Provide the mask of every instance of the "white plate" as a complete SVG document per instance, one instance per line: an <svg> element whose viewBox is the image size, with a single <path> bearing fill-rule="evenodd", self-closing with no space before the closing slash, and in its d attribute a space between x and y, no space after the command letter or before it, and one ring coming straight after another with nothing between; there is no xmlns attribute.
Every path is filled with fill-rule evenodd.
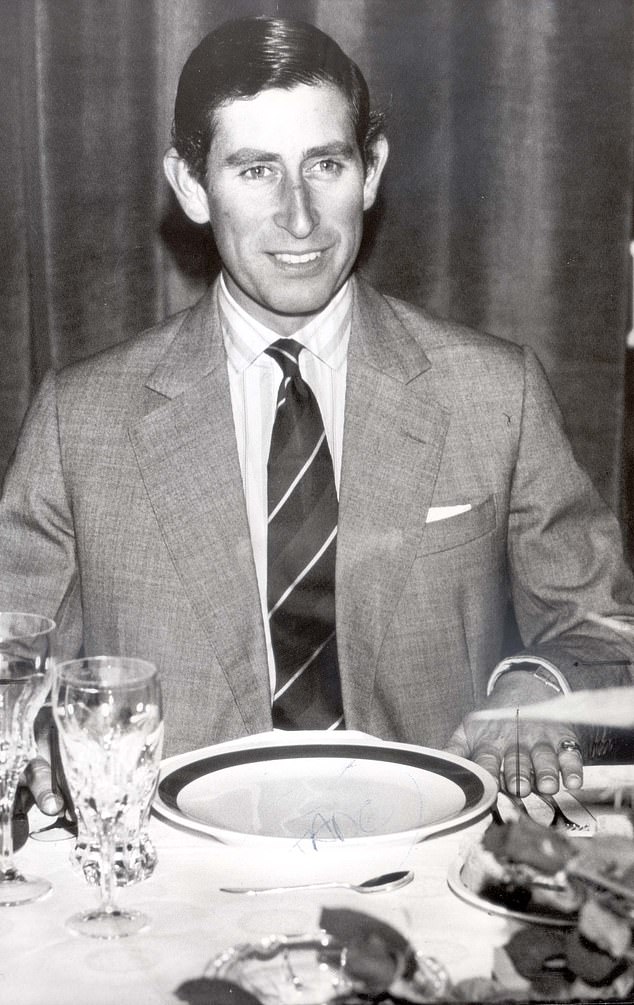
<svg viewBox="0 0 634 1005"><path fill-rule="evenodd" d="M461 758L419 746L384 742L362 733L335 732L269 733L173 757L163 762L154 810L168 822L208 835L230 845L253 845L271 841L315 849L330 845L364 845L374 842L418 841L430 835L469 824L484 814L496 797L496 785L490 776L476 765Z"/></svg>
<svg viewBox="0 0 634 1005"><path fill-rule="evenodd" d="M488 913L526 922L558 927L570 927L575 925L577 921L577 914L567 915L548 910L540 905L525 911L517 911L489 899L485 896L470 889L465 883L462 877L462 871L464 863L461 857L453 862L448 871L447 882L450 889L462 900L475 907Z"/></svg>

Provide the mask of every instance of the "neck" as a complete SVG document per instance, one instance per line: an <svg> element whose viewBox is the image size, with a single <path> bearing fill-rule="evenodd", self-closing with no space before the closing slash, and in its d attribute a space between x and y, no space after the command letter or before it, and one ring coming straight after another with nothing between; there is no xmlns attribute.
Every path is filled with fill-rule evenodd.
<svg viewBox="0 0 634 1005"><path fill-rule="evenodd" d="M293 315L277 314L263 307L246 295L223 268L222 275L226 289L233 299L242 309L250 317L271 331L283 337L290 337L309 324L311 320L321 314L335 298L337 294L335 293L331 300L320 306L317 310L300 315Z"/></svg>

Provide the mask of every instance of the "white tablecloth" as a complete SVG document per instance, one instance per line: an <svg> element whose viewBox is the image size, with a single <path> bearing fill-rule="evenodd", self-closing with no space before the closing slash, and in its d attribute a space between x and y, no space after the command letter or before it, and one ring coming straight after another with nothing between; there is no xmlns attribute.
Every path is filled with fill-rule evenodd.
<svg viewBox="0 0 634 1005"><path fill-rule="evenodd" d="M454 981L491 972L494 947L505 943L509 932L506 920L461 902L447 887L446 872L465 842L473 841L486 825L484 820L458 832L435 837L413 846L365 849L337 846L308 855L297 848L282 852L231 848L153 818L150 829L160 860L151 879L120 891L120 906L139 907L151 917L150 928L138 935L110 942L73 935L65 926L66 917L95 903L97 894L69 864L70 840L46 843L29 840L15 858L21 870L47 876L54 890L38 903L0 909L0 1001L20 1005L175 1005L174 991L183 980L201 976L208 961L227 946L272 934L315 930L322 906L344 906L372 913L399 929L420 950L444 963ZM415 882L395 892L367 895L337 890L249 896L220 893L219 886L266 882L345 878L355 881L403 867L415 870Z"/></svg>

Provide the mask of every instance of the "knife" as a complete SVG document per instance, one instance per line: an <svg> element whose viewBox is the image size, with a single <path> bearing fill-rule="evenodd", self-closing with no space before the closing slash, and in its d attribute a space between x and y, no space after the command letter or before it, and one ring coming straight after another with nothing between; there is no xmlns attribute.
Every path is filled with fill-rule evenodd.
<svg viewBox="0 0 634 1005"><path fill-rule="evenodd" d="M545 701L521 706L522 720L555 721L626 728L634 728L634 686L629 686L617 687L578 691L552 698ZM516 718L517 710L515 706L482 709L472 713L471 718L478 720L506 720Z"/></svg>

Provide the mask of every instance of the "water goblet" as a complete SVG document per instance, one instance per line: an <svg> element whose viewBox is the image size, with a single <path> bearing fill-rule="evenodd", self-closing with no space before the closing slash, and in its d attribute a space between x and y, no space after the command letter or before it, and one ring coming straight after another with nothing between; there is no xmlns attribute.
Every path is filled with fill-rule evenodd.
<svg viewBox="0 0 634 1005"><path fill-rule="evenodd" d="M20 775L36 752L33 728L36 715L46 698L50 685L50 663L48 655L51 636L56 624L51 620L35 614L14 612L0 612L0 905L11 906L32 902L44 896L51 888L50 882L43 878L23 875L15 866L13 856L12 816Z"/></svg>
<svg viewBox="0 0 634 1005"><path fill-rule="evenodd" d="M99 849L99 876L100 906L69 917L66 925L76 933L102 939L112 939L133 934L147 926L148 919L142 912L119 908L115 902L117 884L116 851L124 827L129 828L131 818L143 822L157 786L163 736L161 693L158 673L153 664L137 658L100 656L67 661L56 666L53 689L53 713L58 730L61 759L80 828Z"/></svg>

